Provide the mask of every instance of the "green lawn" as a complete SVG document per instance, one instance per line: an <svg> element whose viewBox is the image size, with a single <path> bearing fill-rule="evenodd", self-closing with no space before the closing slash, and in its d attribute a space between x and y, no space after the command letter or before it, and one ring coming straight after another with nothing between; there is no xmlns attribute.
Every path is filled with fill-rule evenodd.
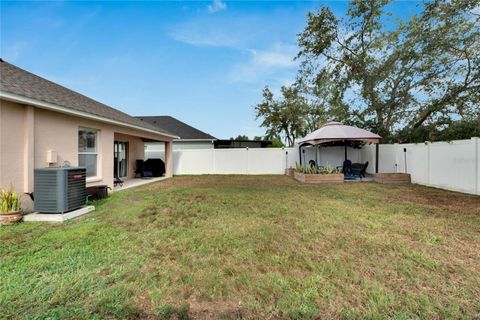
<svg viewBox="0 0 480 320"><path fill-rule="evenodd" d="M159 319L214 318L226 319L247 318L344 318L395 319L430 318L480 318L480 197L466 195L418 186L389 186L370 183L356 183L340 185L302 185L284 176L184 176L113 194L108 200L96 203L97 212L63 224L24 223L0 229L0 317L28 319L141 318Z"/></svg>

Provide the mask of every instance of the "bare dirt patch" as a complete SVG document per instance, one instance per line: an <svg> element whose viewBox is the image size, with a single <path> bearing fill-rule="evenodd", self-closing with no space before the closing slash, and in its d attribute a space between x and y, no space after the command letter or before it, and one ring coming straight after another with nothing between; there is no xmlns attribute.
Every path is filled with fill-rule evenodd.
<svg viewBox="0 0 480 320"><path fill-rule="evenodd" d="M413 185L409 187L399 187L396 193L386 193L386 198L391 201L396 198L398 202L398 198L411 203L416 203L439 209L445 212L459 214L480 215L480 197L478 196L471 195L437 189Z"/></svg>

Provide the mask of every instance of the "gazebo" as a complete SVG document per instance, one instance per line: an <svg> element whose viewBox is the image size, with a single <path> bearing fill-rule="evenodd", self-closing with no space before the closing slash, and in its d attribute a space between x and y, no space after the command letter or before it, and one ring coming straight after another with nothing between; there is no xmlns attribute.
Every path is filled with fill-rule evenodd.
<svg viewBox="0 0 480 320"><path fill-rule="evenodd" d="M376 144L375 165L375 173L378 173L378 166L379 144L381 136L366 130L357 127L345 125L339 122L329 122L298 141L299 149L300 165L302 165L302 149L306 146L315 146L317 147L322 144L326 144L345 145L345 160L347 160L347 146L353 143L367 142ZM316 163L318 166L318 158ZM317 157L318 152L316 152Z"/></svg>

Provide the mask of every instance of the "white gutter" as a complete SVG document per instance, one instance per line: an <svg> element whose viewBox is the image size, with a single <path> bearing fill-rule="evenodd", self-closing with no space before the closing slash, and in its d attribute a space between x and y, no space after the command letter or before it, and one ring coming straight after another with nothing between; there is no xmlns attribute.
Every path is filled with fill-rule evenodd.
<svg viewBox="0 0 480 320"><path fill-rule="evenodd" d="M169 137L173 139L178 139L181 137L173 135L146 128L107 118L80 111L75 110L54 104L47 102L42 101L7 92L0 90L0 98L14 102L37 106L38 107L54 111L76 116L93 120L116 125L130 128L158 135L161 135Z"/></svg>

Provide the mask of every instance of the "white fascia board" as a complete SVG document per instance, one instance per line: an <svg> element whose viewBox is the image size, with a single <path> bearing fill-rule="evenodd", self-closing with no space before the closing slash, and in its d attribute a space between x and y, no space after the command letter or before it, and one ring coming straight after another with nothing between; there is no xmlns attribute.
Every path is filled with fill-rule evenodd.
<svg viewBox="0 0 480 320"><path fill-rule="evenodd" d="M75 110L54 104L30 98L15 94L10 93L0 90L0 98L14 102L36 106L45 109L67 114L98 121L134 129L158 135L161 135L169 137L173 139L179 139L180 137L173 135L130 124L123 122L95 115L88 113Z"/></svg>

